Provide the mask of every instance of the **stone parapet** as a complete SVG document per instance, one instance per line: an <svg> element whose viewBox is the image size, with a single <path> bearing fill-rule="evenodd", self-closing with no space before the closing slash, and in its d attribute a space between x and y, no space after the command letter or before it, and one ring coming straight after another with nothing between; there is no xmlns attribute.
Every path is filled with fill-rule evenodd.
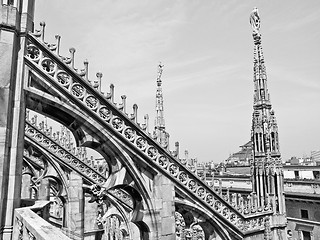
<svg viewBox="0 0 320 240"><path fill-rule="evenodd" d="M13 235L13 239L23 239L46 240L53 240L51 239L60 240L68 240L72 239L63 234L60 229L52 225L46 221L40 216L37 214L45 214L50 203L49 201L37 201L34 206L28 207L15 209L14 222Z"/></svg>

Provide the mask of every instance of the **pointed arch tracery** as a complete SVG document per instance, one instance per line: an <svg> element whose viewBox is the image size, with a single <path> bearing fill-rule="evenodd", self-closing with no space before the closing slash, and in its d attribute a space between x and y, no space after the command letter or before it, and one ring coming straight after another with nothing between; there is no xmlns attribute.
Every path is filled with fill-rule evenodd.
<svg viewBox="0 0 320 240"><path fill-rule="evenodd" d="M59 226L63 226L64 212L64 206L67 200L66 197L67 195L65 177L65 173L59 166L54 163L50 157L43 152L35 145L29 141L25 140L24 156L22 176L22 192L21 198L23 199L23 203L28 205L35 201L40 199L44 200L45 199L51 201L49 212L49 221L55 225Z"/></svg>
<svg viewBox="0 0 320 240"><path fill-rule="evenodd" d="M57 107L57 101L53 102L48 95L48 100L41 101L41 107L37 104L40 102L34 100L38 97L33 98L36 94L32 93L33 99L29 100L28 107L35 111L46 114L47 117L50 117L48 108L52 110L53 105L56 111L59 109L60 114L54 111L56 115L63 115L74 116L72 123L67 127L72 128L73 133L81 132L82 133L74 136L78 138L78 142L81 146L90 147L97 149L110 159L111 158L109 179L106 184L121 182L125 179L130 179L135 187L133 189L138 189L142 192L142 196L139 202L139 207L133 220L133 222L143 233L146 239L148 234L149 229L142 219L144 215L139 211L144 208L151 213L149 215L155 222L155 217L153 211L152 203L149 196L149 191L145 188L147 184L143 183L139 171L135 165L131 157L122 146L114 140L112 136L105 133L101 133L101 129L97 129L95 125L86 119L84 125L81 119L85 118L82 112L77 111L68 105L64 105ZM93 137L89 137L92 132L95 139L101 139L92 141ZM123 174L119 174L122 170L120 169L126 169ZM58 116L53 116L56 121ZM117 190L117 194L122 191ZM125 190L128 191L129 187ZM42 95L41 98L45 98ZM63 119L58 120L62 121Z"/></svg>
<svg viewBox="0 0 320 240"><path fill-rule="evenodd" d="M203 209L199 208L195 205L191 205L187 202L183 203L179 202L176 202L175 220L176 226L176 239L179 240L199 239L206 240L212 239L221 240L230 240L232 239L226 229L222 226L220 221L213 216L209 216Z"/></svg>

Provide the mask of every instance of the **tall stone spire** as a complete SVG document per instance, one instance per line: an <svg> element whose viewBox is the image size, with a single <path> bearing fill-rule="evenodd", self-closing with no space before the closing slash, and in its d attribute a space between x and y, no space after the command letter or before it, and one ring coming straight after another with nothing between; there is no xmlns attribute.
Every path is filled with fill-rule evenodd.
<svg viewBox="0 0 320 240"><path fill-rule="evenodd" d="M156 116L155 123L154 138L165 148L167 148L169 144L169 135L165 130L165 129L164 108L163 103L162 80L162 78L161 80L164 65L161 64L161 61L158 66L157 86L156 95Z"/></svg>
<svg viewBox="0 0 320 240"><path fill-rule="evenodd" d="M283 172L280 152L279 147L278 128L274 112L271 104L267 86L267 77L262 48L261 44L260 23L260 18L257 7L256 9L255 7L250 16L250 22L253 31L254 49L254 65L253 69L254 73L253 77L254 85L254 96L252 126L251 138L253 146L253 159L251 164L251 168L253 187L253 192L257 193L258 203L259 208L272 208L275 214L285 214L285 208L283 184Z"/></svg>
<svg viewBox="0 0 320 240"><path fill-rule="evenodd" d="M156 95L156 113L155 128L161 130L165 130L164 109L163 106L163 98L162 85L162 81L161 79L164 65L161 65L161 61L158 66L157 86Z"/></svg>

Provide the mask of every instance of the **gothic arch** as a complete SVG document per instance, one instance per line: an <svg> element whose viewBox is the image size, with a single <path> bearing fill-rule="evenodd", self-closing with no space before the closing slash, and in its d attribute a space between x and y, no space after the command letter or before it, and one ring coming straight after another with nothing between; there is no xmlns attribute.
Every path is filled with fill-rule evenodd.
<svg viewBox="0 0 320 240"><path fill-rule="evenodd" d="M182 203L179 201L180 202L176 202L176 212L178 212L183 218L185 222L185 227L189 227L190 229L196 224L198 224L204 232L204 240L207 240L211 238L209 237L214 235L214 236L218 235L223 240L231 240L234 238L231 238L230 233L225 229L227 229L225 225L219 220L215 216L211 215L209 216L207 212L202 208L201 208L196 205L186 202Z"/></svg>
<svg viewBox="0 0 320 240"><path fill-rule="evenodd" d="M135 184L135 187L140 191L144 201L143 201L147 208L151 219L150 223L156 228L153 204L151 201L150 192L146 187L147 185L141 177L141 173L132 159L137 158L142 159L135 154L112 135L107 128L98 127L99 123L73 106L60 101L48 94L29 88L27 91L27 107L32 110L40 113L61 123L69 128L75 135L74 135L80 145L93 147L93 148L101 150L102 155L112 156L108 158L119 160L131 177ZM114 167L112 171L116 172L121 170L116 160L112 164L110 168ZM110 183L118 180L111 177L106 183ZM92 137L88 137L91 135L97 140L92 141ZM152 171L151 176L157 173ZM144 223L139 225L144 226ZM145 163L143 167L147 166Z"/></svg>

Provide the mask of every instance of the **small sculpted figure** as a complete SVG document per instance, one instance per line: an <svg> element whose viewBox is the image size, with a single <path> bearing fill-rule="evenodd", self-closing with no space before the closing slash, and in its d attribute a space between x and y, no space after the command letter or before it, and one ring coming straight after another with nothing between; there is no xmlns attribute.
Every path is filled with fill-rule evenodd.
<svg viewBox="0 0 320 240"><path fill-rule="evenodd" d="M250 16L250 23L254 32L259 32L260 28L260 17L258 11L258 9L256 8L254 8Z"/></svg>

